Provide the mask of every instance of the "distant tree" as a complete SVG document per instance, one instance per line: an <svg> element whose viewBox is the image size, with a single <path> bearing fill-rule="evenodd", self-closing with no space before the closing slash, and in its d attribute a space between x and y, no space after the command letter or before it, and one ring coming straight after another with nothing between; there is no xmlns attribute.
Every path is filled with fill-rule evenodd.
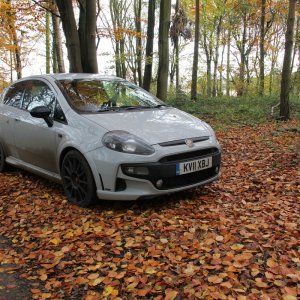
<svg viewBox="0 0 300 300"><path fill-rule="evenodd" d="M296 6L297 0L289 0L289 8L287 22L287 26L285 38L285 48L283 65L282 72L281 88L280 101L280 117L282 120L286 120L290 119L290 113L289 94L290 90L291 72L291 66L293 47L294 31Z"/></svg>
<svg viewBox="0 0 300 300"><path fill-rule="evenodd" d="M199 25L200 13L200 5L199 0L196 0L196 4L195 23L195 29L194 48L193 60L192 77L191 96L192 101L197 99L197 76L198 66L199 46L199 30L200 23Z"/></svg>
<svg viewBox="0 0 300 300"><path fill-rule="evenodd" d="M161 99L166 100L167 98L168 84L169 59L169 30L170 24L171 4L171 0L160 0L160 12L159 35L159 39L158 43L159 53L158 76L157 83L157 97Z"/></svg>
<svg viewBox="0 0 300 300"><path fill-rule="evenodd" d="M180 52L180 38L183 38L184 42L191 38L191 32L190 23L187 16L187 13L184 7L181 3L180 0L176 0L175 8L175 12L173 16L172 15L172 20L170 30L170 37L172 42L173 48L173 58L170 70L170 76L171 84L173 84L174 78L174 74L176 79L176 91L178 92L180 88L179 54Z"/></svg>
<svg viewBox="0 0 300 300"><path fill-rule="evenodd" d="M70 66L70 72L98 73L98 69L96 53L96 0L82 0L78 1L79 9L79 22L77 26L72 0L55 0L61 17L63 30L64 31L68 53L68 57Z"/></svg>

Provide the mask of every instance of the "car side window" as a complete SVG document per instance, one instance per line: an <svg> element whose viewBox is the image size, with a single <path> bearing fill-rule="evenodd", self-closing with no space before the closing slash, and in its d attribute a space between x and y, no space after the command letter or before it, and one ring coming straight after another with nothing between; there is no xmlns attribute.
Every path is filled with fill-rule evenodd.
<svg viewBox="0 0 300 300"><path fill-rule="evenodd" d="M36 80L29 80L25 82L25 92L24 94L21 108L29 111L38 106L44 106L48 107L51 111L51 115L49 116L53 117L56 100L56 98L54 94L47 84L42 81Z"/></svg>
<svg viewBox="0 0 300 300"><path fill-rule="evenodd" d="M22 100L22 98L24 90L24 86L23 82L19 82L10 86L6 92L3 99L3 103L9 106L20 108Z"/></svg>
<svg viewBox="0 0 300 300"><path fill-rule="evenodd" d="M53 119L57 121L66 122L66 118L60 105L58 101L56 101L55 109L54 110Z"/></svg>
<svg viewBox="0 0 300 300"><path fill-rule="evenodd" d="M21 108L29 111L38 106L44 106L48 107L51 111L50 117L58 121L66 121L64 114L60 105L57 100L55 95L48 85L42 81L38 80L30 80L26 82L25 87L25 91L23 99Z"/></svg>

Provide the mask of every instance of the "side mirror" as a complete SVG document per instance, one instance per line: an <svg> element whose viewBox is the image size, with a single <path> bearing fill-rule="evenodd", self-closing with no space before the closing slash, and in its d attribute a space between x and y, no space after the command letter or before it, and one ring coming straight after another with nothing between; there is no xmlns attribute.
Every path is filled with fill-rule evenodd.
<svg viewBox="0 0 300 300"><path fill-rule="evenodd" d="M34 108L30 111L31 116L36 118L40 118L44 119L48 126L48 127L52 127L53 125L53 120L49 117L51 113L51 110L48 108L44 106L38 106Z"/></svg>

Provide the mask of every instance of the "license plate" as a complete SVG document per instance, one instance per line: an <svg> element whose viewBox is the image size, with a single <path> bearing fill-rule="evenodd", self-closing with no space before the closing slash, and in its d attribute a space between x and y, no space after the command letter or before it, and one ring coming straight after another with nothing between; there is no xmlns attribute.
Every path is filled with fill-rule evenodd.
<svg viewBox="0 0 300 300"><path fill-rule="evenodd" d="M181 175L199 171L202 170L207 169L212 167L212 157L206 157L206 158L190 161L176 164L176 175Z"/></svg>

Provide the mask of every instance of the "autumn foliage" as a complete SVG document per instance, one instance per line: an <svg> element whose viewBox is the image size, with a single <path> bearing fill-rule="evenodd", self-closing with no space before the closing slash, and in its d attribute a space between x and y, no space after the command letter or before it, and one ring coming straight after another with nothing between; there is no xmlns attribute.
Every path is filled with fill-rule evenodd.
<svg viewBox="0 0 300 300"><path fill-rule="evenodd" d="M83 209L72 205L67 202L60 187L34 176L15 170L0 176L0 298L11 295L22 286L23 297L38 299L252 299L275 299L296 300L299 295L300 274L299 231L300 199L300 156L300 122L294 122L235 128L217 132L223 148L223 164L221 180L203 188L155 200L132 203L111 202L101 203L92 209ZM3 279L14 275L15 283L8 283Z"/></svg>

